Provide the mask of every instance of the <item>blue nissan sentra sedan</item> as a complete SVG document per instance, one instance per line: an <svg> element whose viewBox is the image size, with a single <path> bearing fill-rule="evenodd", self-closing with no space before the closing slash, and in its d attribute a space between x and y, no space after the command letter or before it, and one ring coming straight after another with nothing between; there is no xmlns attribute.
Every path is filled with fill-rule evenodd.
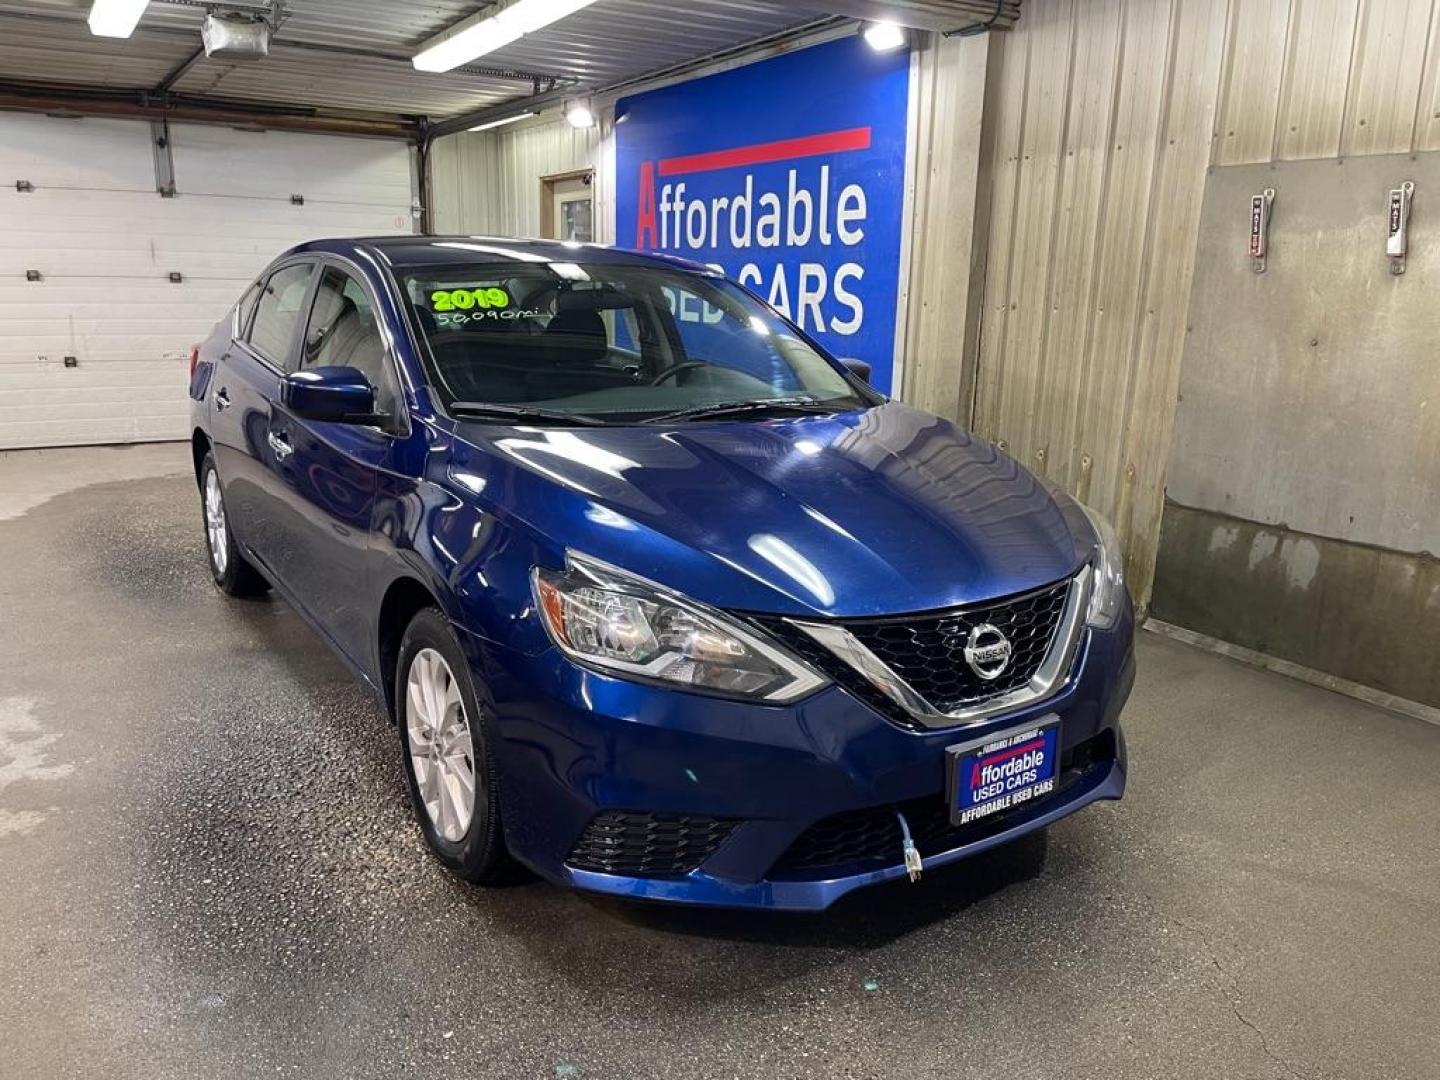
<svg viewBox="0 0 1440 1080"><path fill-rule="evenodd" d="M698 264L598 247L460 237L313 241L279 256L192 355L193 450L211 571L225 594L281 593L384 702L398 729L402 761L421 830L440 861L470 882L496 882L521 863L554 882L625 897L727 906L817 911L857 887L919 873L1008 841L1124 790L1126 763L1118 716L1133 684L1133 616L1111 527L980 438L873 391L859 362L838 360L743 287Z"/></svg>

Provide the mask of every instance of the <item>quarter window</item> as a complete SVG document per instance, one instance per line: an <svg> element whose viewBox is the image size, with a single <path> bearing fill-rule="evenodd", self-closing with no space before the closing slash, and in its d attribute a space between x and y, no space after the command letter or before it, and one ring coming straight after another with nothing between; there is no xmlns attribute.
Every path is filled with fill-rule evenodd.
<svg viewBox="0 0 1440 1080"><path fill-rule="evenodd" d="M243 339L248 329L251 316L255 309L257 301L261 293L263 278L251 284L237 304L236 318L237 336Z"/></svg>
<svg viewBox="0 0 1440 1080"><path fill-rule="evenodd" d="M250 345L262 356L278 366L286 365L302 313L303 302L307 292L312 270L310 263L287 266L275 272L267 281L259 299L249 338Z"/></svg>

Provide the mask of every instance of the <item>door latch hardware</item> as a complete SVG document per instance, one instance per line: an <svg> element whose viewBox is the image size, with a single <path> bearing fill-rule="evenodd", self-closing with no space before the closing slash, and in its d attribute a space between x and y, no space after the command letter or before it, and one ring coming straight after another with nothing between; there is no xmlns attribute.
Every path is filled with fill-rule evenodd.
<svg viewBox="0 0 1440 1080"><path fill-rule="evenodd" d="M26 282L38 282L42 280L42 275L39 270L31 269L27 269L26 274Z"/></svg>
<svg viewBox="0 0 1440 1080"><path fill-rule="evenodd" d="M1388 231L1386 249L1391 275L1405 274L1408 244L1408 225L1414 186L1413 181L1405 181L1398 187L1389 191Z"/></svg>
<svg viewBox="0 0 1440 1080"><path fill-rule="evenodd" d="M1250 231L1249 252L1252 262L1252 268L1255 273L1264 273L1267 267L1268 245L1268 232L1272 205L1275 195L1275 189L1267 188L1262 193L1252 196L1250 218Z"/></svg>
<svg viewBox="0 0 1440 1080"><path fill-rule="evenodd" d="M278 461L285 461L293 452L293 448L286 437L282 434L271 431L267 433L267 442Z"/></svg>
<svg viewBox="0 0 1440 1080"><path fill-rule="evenodd" d="M27 180L16 180L15 185L16 191L20 193L31 193L35 190L33 183Z"/></svg>

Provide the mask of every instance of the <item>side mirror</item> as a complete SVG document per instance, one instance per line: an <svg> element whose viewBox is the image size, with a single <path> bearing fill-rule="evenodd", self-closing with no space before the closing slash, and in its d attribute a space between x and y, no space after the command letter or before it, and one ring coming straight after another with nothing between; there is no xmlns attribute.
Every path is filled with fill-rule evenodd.
<svg viewBox="0 0 1440 1080"><path fill-rule="evenodd" d="M347 423L374 423L374 390L362 371L349 366L319 366L295 371L284 378L281 385L281 404L300 417L311 420Z"/></svg>
<svg viewBox="0 0 1440 1080"><path fill-rule="evenodd" d="M841 361L850 371L868 384L871 380L872 372L872 364L856 358L842 358Z"/></svg>

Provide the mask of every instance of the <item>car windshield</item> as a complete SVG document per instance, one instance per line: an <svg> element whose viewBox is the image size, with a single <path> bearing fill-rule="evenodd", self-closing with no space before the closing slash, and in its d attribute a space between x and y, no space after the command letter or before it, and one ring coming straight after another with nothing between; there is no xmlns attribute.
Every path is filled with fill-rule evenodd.
<svg viewBox="0 0 1440 1080"><path fill-rule="evenodd" d="M865 407L881 400L801 338L791 326L742 288L718 276L675 269L535 258L531 260L469 261L406 270L400 277L425 345L427 376L446 409L454 414L569 422L635 423L647 420L826 412Z"/></svg>

